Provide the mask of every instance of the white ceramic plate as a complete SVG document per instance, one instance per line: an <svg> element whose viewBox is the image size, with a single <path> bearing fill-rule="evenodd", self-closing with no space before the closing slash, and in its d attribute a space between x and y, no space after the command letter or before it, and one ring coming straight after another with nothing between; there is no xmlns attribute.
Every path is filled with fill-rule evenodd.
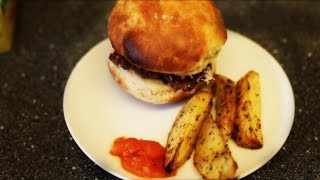
<svg viewBox="0 0 320 180"><path fill-rule="evenodd" d="M91 160L110 173L118 177L126 179L136 179L137 177L125 171L121 166L118 158L110 155L109 151L114 140L119 136L133 137L158 141L165 147L167 135L183 102L169 105L153 105L144 103L132 97L120 89L109 73L107 62L109 54L113 51L108 38L91 49L80 61L74 69L69 79L65 90L63 106L66 122L72 136L80 148ZM241 178L255 171L269 161L281 148L290 132L294 117L294 101L292 88L284 71L274 58L265 50L256 43L241 35L232 31L228 31L228 40L220 54L217 63L217 73L222 74L236 81L249 70L255 70L260 74L261 80L262 114L262 128L264 135L264 143L263 148L256 150L245 149L237 146L233 141L229 142L229 146L238 166L237 174ZM190 158L178 171L174 179L201 179Z"/></svg>

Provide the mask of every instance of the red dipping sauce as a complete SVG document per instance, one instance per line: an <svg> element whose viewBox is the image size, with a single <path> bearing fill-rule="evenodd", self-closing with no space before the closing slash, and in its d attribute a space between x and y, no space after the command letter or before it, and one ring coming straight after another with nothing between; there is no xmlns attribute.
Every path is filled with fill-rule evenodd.
<svg viewBox="0 0 320 180"><path fill-rule="evenodd" d="M140 177L159 178L173 176L176 174L171 172L170 174L165 171L164 164L165 148L157 142L148 140L139 140L135 138L126 138L122 137L116 139L110 152L112 155L119 156L121 160L121 164L124 169Z"/></svg>

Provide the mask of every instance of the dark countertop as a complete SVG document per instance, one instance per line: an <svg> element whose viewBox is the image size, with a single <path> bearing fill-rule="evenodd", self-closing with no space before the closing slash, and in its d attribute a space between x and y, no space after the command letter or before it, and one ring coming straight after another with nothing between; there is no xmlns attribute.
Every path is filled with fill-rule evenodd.
<svg viewBox="0 0 320 180"><path fill-rule="evenodd" d="M20 1L15 39L15 45L11 52L0 55L0 179L117 179L103 170L92 162L80 149L72 138L65 123L62 106L63 94L67 79L78 60L93 46L106 37L106 13L110 11L114 2L101 0L89 1L82 0L50 1L36 0L32 1ZM320 179L320 125L319 121L320 113L320 55L319 51L320 43L320 2L310 1L271 1L267 2L245 1L217 1L217 5L221 10L228 28L243 34L255 41L272 53L282 66L290 79L294 91L296 108L295 117L291 133L283 147L271 161L245 179Z"/></svg>

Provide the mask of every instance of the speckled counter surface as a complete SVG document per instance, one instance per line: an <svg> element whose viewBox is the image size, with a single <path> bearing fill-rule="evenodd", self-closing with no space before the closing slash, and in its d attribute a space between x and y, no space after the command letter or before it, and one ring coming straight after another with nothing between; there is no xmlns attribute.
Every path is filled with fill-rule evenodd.
<svg viewBox="0 0 320 180"><path fill-rule="evenodd" d="M15 45L11 52L0 55L0 179L118 179L103 170L92 162L79 148L72 138L65 123L62 106L63 94L67 79L75 65L84 54L93 46L106 37L106 17L114 2L101 0L87 1L83 0L51 1L33 0L35 1L21 1L19 7ZM245 35L258 43L274 55L282 66L290 79L294 91L296 108L294 123L290 134L285 144L273 159L264 166L244 179L320 179L320 55L319 51L320 43L320 2L312 1L281 1L271 2L229 1L216 1L224 16L227 27Z"/></svg>

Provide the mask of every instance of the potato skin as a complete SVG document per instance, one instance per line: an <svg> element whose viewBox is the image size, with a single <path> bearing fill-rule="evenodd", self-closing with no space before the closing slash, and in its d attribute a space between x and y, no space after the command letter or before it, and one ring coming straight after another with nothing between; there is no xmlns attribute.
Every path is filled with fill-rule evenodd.
<svg viewBox="0 0 320 180"><path fill-rule="evenodd" d="M211 114L204 120L204 121L199 134L195 149L194 156L194 164L196 168L203 178L208 179L231 179L235 178L235 173L237 169L237 164L232 156L230 151L221 133L220 132L218 127Z"/></svg>
<svg viewBox="0 0 320 180"><path fill-rule="evenodd" d="M259 74L253 71L249 71L246 75L239 80L236 85L237 98L236 102L237 106L236 110L235 123L233 131L232 136L237 144L242 147L253 149L257 149L262 148L263 144L263 136L261 126L261 108L260 85L260 81Z"/></svg>
<svg viewBox="0 0 320 180"><path fill-rule="evenodd" d="M234 124L234 120L236 107L236 96L235 83L231 80L224 76L216 74L214 77L215 81L213 88L213 91L215 95L216 101L215 105L216 111L216 122L219 129L225 141L229 140L231 136Z"/></svg>
<svg viewBox="0 0 320 180"><path fill-rule="evenodd" d="M200 130L202 123L209 113L211 109L212 96L213 96L211 92L200 91L190 98L189 100L180 111L172 127L167 139L166 151L165 158L165 167L168 172L170 172L180 167L190 156L194 148L198 134Z"/></svg>

